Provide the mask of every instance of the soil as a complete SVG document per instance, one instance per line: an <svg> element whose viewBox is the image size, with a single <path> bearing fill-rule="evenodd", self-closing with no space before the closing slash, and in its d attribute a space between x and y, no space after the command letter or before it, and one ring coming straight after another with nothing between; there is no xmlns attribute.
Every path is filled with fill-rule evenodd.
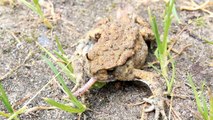
<svg viewBox="0 0 213 120"><path fill-rule="evenodd" d="M54 39L56 34L58 36L68 57L72 55L75 49L72 46L92 27L99 18L110 16L116 10L117 6L123 0L78 0L74 1L64 0L56 0L52 2L54 6L55 13L60 14L61 19L54 23L54 28L52 31L48 29L39 21L39 17L32 11L22 4L10 5L4 5L0 6L0 74L1 77L22 63L30 51L33 53L23 66L2 80L2 83L6 91L10 101L13 104L27 96L31 97L39 91L48 81L52 79L54 75L48 66L41 57L44 53L40 50L36 44L37 41L43 46L50 51L57 50L56 43ZM196 106L193 94L187 80L187 73L191 73L195 84L199 86L205 81L207 85L213 88L213 69L212 65L213 59L213 45L205 43L205 40L213 41L213 19L206 17L208 14L200 10L194 11L182 11L178 8L185 5L184 1L178 0L176 5L181 22L179 25L175 19L171 28L170 37L176 39L177 41L173 48L180 50L186 45L191 45L179 56L175 59L176 63L176 80L174 86L174 94L187 96L186 98L174 97L172 108L182 120L195 119ZM141 112L143 105L131 106L131 104L141 102L143 98L151 95L149 88L142 83L134 82L111 82L100 89L91 91L88 96L87 100L88 106L91 109L82 114L82 119L121 120L136 120L141 119ZM135 7L138 14L148 21L148 15L147 8L149 7L156 16L159 26L161 32L163 28L161 24L165 7L164 1L147 1L129 0L129 3ZM40 110L27 114L20 115L21 120L59 120L78 119L77 115L68 113L57 109L52 110ZM42 98L45 97L52 98L58 100L65 95L54 81L49 85L37 96L28 104L28 107L43 106L47 105ZM150 50L147 62L155 61L153 50ZM154 112L148 113L149 119L153 119ZM0 111L5 111L5 109L0 101ZM69 87L73 86L73 82L67 81ZM24 102L15 108L19 108L27 102ZM146 68L147 70L157 72L151 68ZM170 67L170 73L172 72ZM169 109L167 108L167 114ZM0 119L5 119L1 117Z"/></svg>

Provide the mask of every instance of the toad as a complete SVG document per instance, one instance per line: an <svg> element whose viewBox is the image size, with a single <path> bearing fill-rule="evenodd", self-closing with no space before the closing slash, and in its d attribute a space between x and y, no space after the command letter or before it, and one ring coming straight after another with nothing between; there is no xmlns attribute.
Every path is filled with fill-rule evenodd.
<svg viewBox="0 0 213 120"><path fill-rule="evenodd" d="M121 4L117 11L115 18L111 19L108 18L100 20L95 26L85 37L79 44L76 49L76 51L72 61L73 66L76 77L76 85L73 90L75 96L79 96L89 89L96 81L101 82L109 82L115 80L129 81L134 80L138 80L146 83L151 89L153 93L154 99L143 99L148 103L152 104L152 108L156 110L156 120L161 112L164 119L167 119L163 108L162 91L161 86L159 81L153 79L154 76L153 73L141 70L145 62L148 53L148 49L147 45L145 41L154 39L154 35L146 22L142 18L135 14L133 7L127 4ZM85 81L86 77L91 78L86 84ZM149 108L145 111L151 111ZM84 84L81 88L78 87Z"/></svg>

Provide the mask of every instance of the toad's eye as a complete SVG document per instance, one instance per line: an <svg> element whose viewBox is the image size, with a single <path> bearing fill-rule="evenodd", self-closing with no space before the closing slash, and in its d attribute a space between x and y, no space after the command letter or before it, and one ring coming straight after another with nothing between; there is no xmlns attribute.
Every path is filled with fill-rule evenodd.
<svg viewBox="0 0 213 120"><path fill-rule="evenodd" d="M116 69L110 68L112 69L108 69L107 72L109 75L112 75L115 70Z"/></svg>
<svg viewBox="0 0 213 120"><path fill-rule="evenodd" d="M98 40L101 36L101 34L100 33L96 33L95 36L95 38L98 42Z"/></svg>
<svg viewBox="0 0 213 120"><path fill-rule="evenodd" d="M86 53L86 59L90 61L93 60L89 58L88 53Z"/></svg>

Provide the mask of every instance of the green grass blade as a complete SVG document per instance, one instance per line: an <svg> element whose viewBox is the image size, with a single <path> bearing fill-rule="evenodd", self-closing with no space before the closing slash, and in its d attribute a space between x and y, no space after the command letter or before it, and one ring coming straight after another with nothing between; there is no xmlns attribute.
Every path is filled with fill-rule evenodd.
<svg viewBox="0 0 213 120"><path fill-rule="evenodd" d="M76 108L74 108L70 106L63 104L60 103L53 100L49 98L44 98L44 99L47 103L60 109L66 111L70 113L80 113L84 112L84 110Z"/></svg>
<svg viewBox="0 0 213 120"><path fill-rule="evenodd" d="M2 101L4 105L10 113L13 113L14 111L10 103L5 91L3 88L3 87L0 82L0 100Z"/></svg>
<svg viewBox="0 0 213 120"><path fill-rule="evenodd" d="M56 78L57 78L59 82L62 86L66 93L67 95L69 93L69 89L66 85L62 77L59 73L58 71L51 61L45 56L43 56L43 58L45 61L49 66L54 73L56 76L57 74Z"/></svg>
<svg viewBox="0 0 213 120"><path fill-rule="evenodd" d="M26 106L24 107L23 107L18 110L11 115L10 116L8 119L9 120L15 120L13 119L18 120L19 120L18 115L22 114L22 113L26 112L27 108Z"/></svg>
<svg viewBox="0 0 213 120"><path fill-rule="evenodd" d="M57 45L58 48L61 53L61 54L65 54L65 53L59 40L58 36L55 36L55 38Z"/></svg>
<svg viewBox="0 0 213 120"><path fill-rule="evenodd" d="M33 2L36 8L37 12L42 19L44 19L44 16L39 3L39 0L33 0Z"/></svg>
<svg viewBox="0 0 213 120"><path fill-rule="evenodd" d="M156 40L159 52L162 53L162 47L161 43L160 36L157 24L155 16L153 16L150 9L148 9L149 18L152 30L154 33Z"/></svg>
<svg viewBox="0 0 213 120"><path fill-rule="evenodd" d="M155 51L154 50L154 55L155 55L158 61L160 61L159 51L157 47Z"/></svg>
<svg viewBox="0 0 213 120"><path fill-rule="evenodd" d="M201 101L198 95L198 93L194 84L192 78L191 74L188 74L187 78L190 84L194 94L196 102L197 108L201 115L203 115L203 109L202 111Z"/></svg>
<svg viewBox="0 0 213 120"><path fill-rule="evenodd" d="M73 96L73 95L69 89L66 85L62 77L59 73L58 71L50 60L44 56L43 57L43 58L45 61L49 66L51 68L55 75L59 75L55 77L57 77L57 79L62 86L65 92L69 97L70 99L73 103L75 105L80 109L81 109L85 110L86 108L81 102L77 100L77 98Z"/></svg>
<svg viewBox="0 0 213 120"><path fill-rule="evenodd" d="M164 31L163 38L162 47L164 50L164 52L167 51L167 44L169 43L167 43L169 31L170 25L171 27L171 21L172 19L171 14L172 16L172 11L174 4L175 0L170 0L168 4L169 4L167 11L166 9L166 14L164 18Z"/></svg>
<svg viewBox="0 0 213 120"><path fill-rule="evenodd" d="M208 111L207 102L206 98L205 98L203 93L205 84L203 83L201 91L201 96L203 108L203 116L205 120L208 120Z"/></svg>
<svg viewBox="0 0 213 120"><path fill-rule="evenodd" d="M163 40L162 45L163 43L162 47L167 49L167 43L168 37L169 29L171 25L171 23L172 17L171 17L174 4L175 0L170 0L167 7L165 8L167 8L165 12L166 12L165 16L164 17L164 27L163 31L164 29Z"/></svg>
<svg viewBox="0 0 213 120"><path fill-rule="evenodd" d="M65 63L69 63L68 59L66 58L60 53L54 50L54 52L58 58L59 58Z"/></svg>
<svg viewBox="0 0 213 120"><path fill-rule="evenodd" d="M161 71L156 67L152 64L148 63L148 66L151 67L160 74L162 75Z"/></svg>
<svg viewBox="0 0 213 120"><path fill-rule="evenodd" d="M9 118L10 114L6 113L2 111L0 111L0 116L4 116L3 117Z"/></svg>
<svg viewBox="0 0 213 120"><path fill-rule="evenodd" d="M67 70L67 68L63 63L59 62L56 61L59 60L51 53L46 49L43 47L37 42L36 42L40 49L42 50L47 54L56 62L58 63L57 64L62 70L63 68L63 71L66 75L67 76L71 79L69 80L73 80L71 81L75 83L75 75L73 73L72 74L68 68Z"/></svg>
<svg viewBox="0 0 213 120"><path fill-rule="evenodd" d="M59 57L62 61L63 59L63 61L66 65L68 69L71 73L69 74L73 74L74 77L73 71L74 73L74 70L70 61L65 57L56 51L53 52L58 56L56 57Z"/></svg>
<svg viewBox="0 0 213 120"><path fill-rule="evenodd" d="M213 94L211 89L209 87L208 93L209 97L210 109L209 116L209 120L213 120Z"/></svg>
<svg viewBox="0 0 213 120"><path fill-rule="evenodd" d="M205 43L212 44L213 46L213 41L210 41L206 39L204 39Z"/></svg>
<svg viewBox="0 0 213 120"><path fill-rule="evenodd" d="M182 23L181 22L176 9L176 5L174 4L172 12L176 19L178 23Z"/></svg>
<svg viewBox="0 0 213 120"><path fill-rule="evenodd" d="M173 85L175 81L175 76L176 76L176 68L175 68L175 62L172 60L171 64L172 64L172 77L169 83L168 93L170 94L172 92ZM172 58L171 58L172 59Z"/></svg>
<svg viewBox="0 0 213 120"><path fill-rule="evenodd" d="M47 54L55 61L57 61L57 58L51 53L37 42L36 43L39 47L39 48L45 52Z"/></svg>
<svg viewBox="0 0 213 120"><path fill-rule="evenodd" d="M25 0L18 0L20 1L34 12L38 14L39 14L37 11L36 7L34 6L30 3Z"/></svg>
<svg viewBox="0 0 213 120"><path fill-rule="evenodd" d="M170 78L168 78L168 64L170 61L168 60L169 56L169 51L167 50L168 44L169 29L171 25L172 19L173 8L174 10L175 6L174 7L175 0L168 0L170 1L166 3L165 14L164 13L163 28L163 40L161 40L161 39L158 28L157 23L155 16L153 16L149 8L148 10L149 18L151 26L155 36L157 44L157 48L155 52L155 55L160 63L161 73L164 78L166 82L167 87L167 91L169 94L172 90L173 84L174 84L175 76L175 65L176 64L172 63L173 68L172 72L172 76L170 80Z"/></svg>

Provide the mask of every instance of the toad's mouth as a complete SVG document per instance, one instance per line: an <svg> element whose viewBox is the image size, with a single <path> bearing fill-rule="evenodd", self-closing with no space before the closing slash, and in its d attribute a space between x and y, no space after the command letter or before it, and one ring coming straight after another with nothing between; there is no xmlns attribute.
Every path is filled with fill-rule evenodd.
<svg viewBox="0 0 213 120"><path fill-rule="evenodd" d="M100 82L106 82L115 81L114 73L115 69L116 68L113 68L105 70L103 69L104 70L100 70L95 74L92 76L98 79L97 80Z"/></svg>
<svg viewBox="0 0 213 120"><path fill-rule="evenodd" d="M112 68L112 69L107 70L108 77L107 81L109 82L114 81L116 80L113 73L114 73L115 69L116 68Z"/></svg>

